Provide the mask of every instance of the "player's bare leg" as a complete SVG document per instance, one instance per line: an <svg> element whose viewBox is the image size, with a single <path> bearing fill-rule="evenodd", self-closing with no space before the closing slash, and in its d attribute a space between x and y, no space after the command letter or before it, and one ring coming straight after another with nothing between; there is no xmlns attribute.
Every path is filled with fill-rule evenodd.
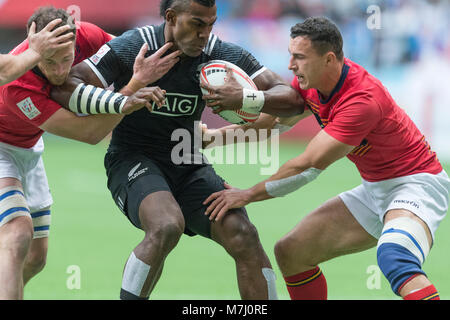
<svg viewBox="0 0 450 320"><path fill-rule="evenodd" d="M139 244L133 251L128 261L124 271L124 276L121 297L123 299L144 298L148 298L161 274L164 262L167 256L177 244L184 231L184 219L180 208L170 192L165 191L161 191L150 194L142 201L139 211L139 215L142 227L145 233L144 239Z"/></svg>
<svg viewBox="0 0 450 320"><path fill-rule="evenodd" d="M286 235L275 244L275 253L279 267L284 275L287 276L300 272L309 270L319 264L335 257L366 250L377 245L377 240L369 234L364 229L357 221L350 212L338 196L329 200L306 216Z"/></svg>
<svg viewBox="0 0 450 320"><path fill-rule="evenodd" d="M0 229L0 299L23 299L23 274L24 263L33 235L33 230L31 218L27 217L18 217L3 225Z"/></svg>
<svg viewBox="0 0 450 320"><path fill-rule="evenodd" d="M211 227L211 231L212 239L222 245L228 253L232 256L236 263L237 277L240 294L242 299L249 300L264 300L269 298L276 299L276 294L274 284L269 282L275 279L268 280L267 275L265 275L265 271L273 272L270 262L260 242L257 230L244 214L243 215L241 209L234 209L229 211L225 217L219 222L214 222Z"/></svg>
<svg viewBox="0 0 450 320"><path fill-rule="evenodd" d="M28 254L25 261L23 275L23 281L25 286L29 280L39 273L45 267L48 248L48 238L46 237L42 238L33 239L30 246Z"/></svg>
<svg viewBox="0 0 450 320"><path fill-rule="evenodd" d="M25 216L19 216L0 226L0 299L23 299L23 277L22 273L24 266L24 262L30 246L33 236L33 227L31 217ZM0 190L5 190L5 188L14 188L19 191L22 191L22 186L19 180L12 178L0 178ZM24 198L12 201L13 197L5 197L1 203L5 210L10 210L15 211L14 207L21 206L26 206Z"/></svg>
<svg viewBox="0 0 450 320"><path fill-rule="evenodd" d="M304 218L286 235L275 244L275 255L280 269L286 281L288 289L292 299L326 299L327 291L325 279L318 267L319 264L335 257L357 252L376 246L377 240L364 230L338 196L329 200Z"/></svg>

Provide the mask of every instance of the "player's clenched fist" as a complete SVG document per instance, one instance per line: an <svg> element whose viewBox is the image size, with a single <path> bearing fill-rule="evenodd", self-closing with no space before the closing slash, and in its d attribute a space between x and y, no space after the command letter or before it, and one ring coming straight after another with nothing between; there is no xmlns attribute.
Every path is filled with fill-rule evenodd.
<svg viewBox="0 0 450 320"><path fill-rule="evenodd" d="M31 25L28 34L29 47L33 50L40 55L41 59L49 58L55 54L57 50L68 48L72 44L75 37L73 32L67 32L76 27L73 25L65 25L60 27L53 30L56 26L63 21L60 19L56 19L51 21L47 26L38 33L36 33L36 24L34 21Z"/></svg>
<svg viewBox="0 0 450 320"><path fill-rule="evenodd" d="M145 107L150 111L152 111L152 103L149 101L153 101L159 108L164 104L165 100L166 91L158 87L147 87L140 89L135 93L133 95L129 96L122 110L122 114L129 114L142 108Z"/></svg>

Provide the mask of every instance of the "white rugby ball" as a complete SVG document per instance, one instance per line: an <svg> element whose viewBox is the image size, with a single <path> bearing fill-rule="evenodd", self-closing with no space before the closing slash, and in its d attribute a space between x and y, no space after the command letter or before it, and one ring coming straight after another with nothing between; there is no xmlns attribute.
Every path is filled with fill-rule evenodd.
<svg viewBox="0 0 450 320"><path fill-rule="evenodd" d="M226 72L226 67L231 68L234 76L238 83L244 87L244 88L258 90L251 78L239 67L233 63L221 60L212 60L202 67L200 74L200 82L215 86L220 86L225 84ZM241 109L237 110L225 110L219 113L222 118L227 121L234 124L243 124L256 121L258 118L260 113L256 113ZM209 94L207 90L201 87L202 93L206 95Z"/></svg>

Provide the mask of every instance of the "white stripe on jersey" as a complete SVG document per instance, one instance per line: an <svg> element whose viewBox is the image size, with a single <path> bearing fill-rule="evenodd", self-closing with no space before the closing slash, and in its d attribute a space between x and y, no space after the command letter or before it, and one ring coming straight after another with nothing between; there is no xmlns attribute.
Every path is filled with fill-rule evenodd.
<svg viewBox="0 0 450 320"><path fill-rule="evenodd" d="M104 87L105 88L109 87L112 84L108 84L103 76L94 64L93 64L87 59L82 62L85 62L87 64L96 75L101 82Z"/></svg>
<svg viewBox="0 0 450 320"><path fill-rule="evenodd" d="M150 50L154 50L155 51L159 49L159 47L156 38L155 31L153 26L147 26L143 27L137 28L144 42L148 44Z"/></svg>
<svg viewBox="0 0 450 320"><path fill-rule="evenodd" d="M149 48L151 48L151 50L156 50L156 47L154 46L154 42L150 33L148 27L143 27L142 29L144 30L148 38L148 41L147 41L149 45Z"/></svg>
<svg viewBox="0 0 450 320"><path fill-rule="evenodd" d="M158 50L159 49L156 38L155 31L153 26L149 26L149 27L151 30L152 34L152 38L154 45L155 50Z"/></svg>
<svg viewBox="0 0 450 320"><path fill-rule="evenodd" d="M154 50L154 48L152 42L150 40L150 35L148 34L148 30L146 33L144 30L144 28L137 28L137 29L141 35L142 38L144 42L148 44L150 50ZM145 32L145 34L143 33Z"/></svg>
<svg viewBox="0 0 450 320"><path fill-rule="evenodd" d="M209 40L206 46L203 50L205 54L210 55L211 55L213 49L216 42L218 38L216 35L212 34L210 34Z"/></svg>

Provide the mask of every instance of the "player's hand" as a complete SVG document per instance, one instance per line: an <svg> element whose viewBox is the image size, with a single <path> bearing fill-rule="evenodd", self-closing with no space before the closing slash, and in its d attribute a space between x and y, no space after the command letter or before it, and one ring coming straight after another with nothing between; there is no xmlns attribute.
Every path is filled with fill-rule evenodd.
<svg viewBox="0 0 450 320"><path fill-rule="evenodd" d="M180 50L175 51L165 57L161 57L167 52L167 50L173 46L174 43L168 42L157 51L153 54L146 58L145 56L148 50L148 44L146 43L143 45L137 57L136 57L133 69L134 73L133 78L138 81L144 86L146 86L157 81L161 78L179 61L179 57L183 52Z"/></svg>
<svg viewBox="0 0 450 320"><path fill-rule="evenodd" d="M218 134L219 130L217 129L209 129L205 123L199 122L199 130L201 130L202 138L202 149L204 149L208 148L209 145L213 143L216 135ZM205 139L206 137L206 141Z"/></svg>
<svg viewBox="0 0 450 320"><path fill-rule="evenodd" d="M68 25L65 25L53 30L62 20L60 19L56 19L47 24L47 26L38 33L36 33L36 25L34 21L30 27L28 35L29 48L34 51L43 59L49 58L55 54L59 50L68 48L72 44L75 37L73 33L62 34L70 30L72 27Z"/></svg>
<svg viewBox="0 0 450 320"><path fill-rule="evenodd" d="M228 67L226 67L227 74L225 78L225 84L221 86L213 86L205 83L201 83L200 86L205 89L210 93L206 95L204 95L202 99L206 101L206 106L213 108L213 113L218 113L224 110L237 110L242 108L243 100L243 88L238 82L234 76L234 73L232 69Z"/></svg>
<svg viewBox="0 0 450 320"><path fill-rule="evenodd" d="M133 95L129 96L122 110L122 114L129 114L142 108L146 107L150 112L154 110L151 101L153 101L159 108L165 103L165 99L166 91L161 89L158 87L146 87L141 89L140 89L135 93Z"/></svg>
<svg viewBox="0 0 450 320"><path fill-rule="evenodd" d="M263 113L262 113L256 121L248 124L248 126L252 128L257 130L264 129L273 129L276 125L280 123L280 121L278 117Z"/></svg>
<svg viewBox="0 0 450 320"><path fill-rule="evenodd" d="M212 194L203 202L204 206L210 203L208 207L205 212L205 215L209 215L209 220L213 221L218 221L223 218L230 209L243 207L249 203L249 199L247 190L242 190L232 187L225 182L224 185L226 189Z"/></svg>

